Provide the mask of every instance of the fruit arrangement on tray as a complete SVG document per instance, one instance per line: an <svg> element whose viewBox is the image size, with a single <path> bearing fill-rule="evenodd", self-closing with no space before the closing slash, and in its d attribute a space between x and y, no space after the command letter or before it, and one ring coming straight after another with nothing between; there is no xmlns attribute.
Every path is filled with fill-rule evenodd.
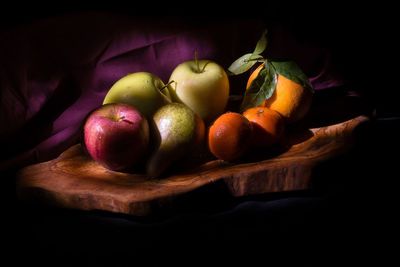
<svg viewBox="0 0 400 267"><path fill-rule="evenodd" d="M360 112L357 97L347 96L328 98L315 94L305 74L293 61L275 61L266 59L261 55L267 47L266 33L264 31L253 52L236 59L227 70L212 60L198 59L196 53L193 60L183 62L174 69L167 84L150 72L139 72L128 74L115 82L106 95L102 104L88 114L83 123L82 142L71 147L53 160L25 167L17 174L17 193L22 200L38 200L47 204L82 210L103 210L134 215L146 215L167 204L179 196L205 186L223 182L233 196L240 196L270 192L305 190L311 188L312 171L315 166L348 150L353 145L352 132L361 124L369 119ZM230 76L251 72L239 100L233 105L230 96ZM334 110L339 104L341 109ZM335 110L335 117L330 115Z"/></svg>
<svg viewBox="0 0 400 267"><path fill-rule="evenodd" d="M135 171L138 165L146 165L146 173L149 178L158 178L175 162L190 154L206 150L216 158L227 161L234 161L242 157L249 147L270 147L277 143L283 135L286 125L299 121L306 115L311 105L313 90L306 76L293 61L273 61L263 58L262 54L267 46L266 30L256 45L254 51L239 58L226 70L220 65L212 60L198 59L196 52L193 60L183 62L175 68L166 84L154 74L146 72L139 72L128 74L116 82L107 93L102 105L89 114L85 122L83 144L90 156L105 167L115 171ZM260 64L252 73L248 81L239 111L231 111L226 109L230 93L229 75L238 75L250 70L256 64Z"/></svg>

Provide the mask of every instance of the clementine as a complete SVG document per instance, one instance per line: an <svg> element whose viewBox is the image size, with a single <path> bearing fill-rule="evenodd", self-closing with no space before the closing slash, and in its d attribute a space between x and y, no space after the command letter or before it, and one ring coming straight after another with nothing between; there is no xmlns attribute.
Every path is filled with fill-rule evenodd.
<svg viewBox="0 0 400 267"><path fill-rule="evenodd" d="M280 140L283 135L285 127L284 119L278 112L265 107L256 107L246 110L243 114L250 122L253 128L252 143L253 146L264 146L262 147L270 146L276 144Z"/></svg>
<svg viewBox="0 0 400 267"><path fill-rule="evenodd" d="M209 128L208 141L209 150L217 158L228 161L232 161L241 157L249 147L252 133L252 126L248 119L239 113L233 112L226 112L217 118Z"/></svg>
<svg viewBox="0 0 400 267"><path fill-rule="evenodd" d="M259 105L260 106L269 108L278 112L285 118L286 123L292 123L300 120L305 117L309 110L311 106L312 100L312 92L308 89L297 83L277 73L277 81L276 86L274 92L271 97ZM252 82L257 76L261 70L264 64L262 64L253 71L248 80L247 84L246 89L248 89Z"/></svg>

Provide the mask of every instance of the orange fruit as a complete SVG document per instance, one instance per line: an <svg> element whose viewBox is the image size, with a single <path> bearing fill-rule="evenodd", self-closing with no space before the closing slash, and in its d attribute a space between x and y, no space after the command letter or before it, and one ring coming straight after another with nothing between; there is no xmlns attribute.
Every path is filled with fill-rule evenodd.
<svg viewBox="0 0 400 267"><path fill-rule="evenodd" d="M208 144L210 152L216 157L223 160L232 161L241 157L247 149L249 147L252 133L252 126L248 119L239 113L233 112L227 112L218 117L210 127L208 137Z"/></svg>
<svg viewBox="0 0 400 267"><path fill-rule="evenodd" d="M278 112L265 107L256 107L246 110L243 114L250 122L253 128L252 143L253 146L264 146L262 147L270 146L276 144L280 140L283 135L285 127L284 119Z"/></svg>
<svg viewBox="0 0 400 267"><path fill-rule="evenodd" d="M300 120L305 117L309 110L311 105L312 99L312 92L308 89L297 83L279 74L277 76L277 83L274 92L271 97L259 105L260 106L269 108L278 112L284 117L287 123L292 123ZM263 65L262 63L250 76L247 83L246 89L248 89L251 83L257 76L261 69Z"/></svg>
<svg viewBox="0 0 400 267"><path fill-rule="evenodd" d="M263 63L257 67L251 74L247 82L246 89L247 90L250 86L252 82L258 75L264 65L264 63Z"/></svg>

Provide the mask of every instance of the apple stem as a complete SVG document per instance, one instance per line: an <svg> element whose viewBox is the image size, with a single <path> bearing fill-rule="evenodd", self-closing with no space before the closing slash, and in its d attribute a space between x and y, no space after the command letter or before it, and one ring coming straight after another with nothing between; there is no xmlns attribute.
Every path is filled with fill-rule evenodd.
<svg viewBox="0 0 400 267"><path fill-rule="evenodd" d="M162 87L159 89L161 91L173 83L176 83L174 82L176 81L172 80L170 81Z"/></svg>
<svg viewBox="0 0 400 267"><path fill-rule="evenodd" d="M194 57L195 63L197 67L197 71L195 72L199 73L203 73L204 72L206 67L210 62L211 61L207 61L202 68L201 70L200 67L198 58L197 53L197 52L195 49L194 53Z"/></svg>
<svg viewBox="0 0 400 267"><path fill-rule="evenodd" d="M135 124L133 122L129 120L123 119L123 121L130 124Z"/></svg>
<svg viewBox="0 0 400 267"><path fill-rule="evenodd" d="M204 72L206 67L211 61L207 61L206 64L205 63L201 71L199 72L203 73Z"/></svg>
<svg viewBox="0 0 400 267"><path fill-rule="evenodd" d="M122 121L126 122L130 124L135 124L131 121L126 119L125 118L124 114L123 116L119 117L117 121L117 122L121 122Z"/></svg>
<svg viewBox="0 0 400 267"><path fill-rule="evenodd" d="M197 72L200 73L201 72L200 69L198 59L197 52L195 49L194 54L195 63L197 67Z"/></svg>

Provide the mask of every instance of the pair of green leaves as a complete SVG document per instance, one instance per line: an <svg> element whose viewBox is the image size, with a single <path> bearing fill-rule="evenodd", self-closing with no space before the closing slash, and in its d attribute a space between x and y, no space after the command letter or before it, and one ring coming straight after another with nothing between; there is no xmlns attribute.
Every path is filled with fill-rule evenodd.
<svg viewBox="0 0 400 267"><path fill-rule="evenodd" d="M258 41L254 50L252 53L248 53L235 60L228 69L229 73L232 75L237 75L243 73L247 71L255 64L260 61L264 61L264 59L261 55L261 53L263 53L267 46L267 40L266 36L267 34L267 30L265 30Z"/></svg>
<svg viewBox="0 0 400 267"><path fill-rule="evenodd" d="M237 75L246 72L258 62L265 62L256 78L252 82L248 89L246 90L240 109L242 112L252 107L256 107L273 95L277 82L277 74L281 75L293 81L314 92L308 78L294 61L287 60L283 61L273 61L264 59L261 54L266 49L267 43L267 39L266 37L267 31L264 31L253 52L245 55L234 61L228 69L229 72L233 75Z"/></svg>

